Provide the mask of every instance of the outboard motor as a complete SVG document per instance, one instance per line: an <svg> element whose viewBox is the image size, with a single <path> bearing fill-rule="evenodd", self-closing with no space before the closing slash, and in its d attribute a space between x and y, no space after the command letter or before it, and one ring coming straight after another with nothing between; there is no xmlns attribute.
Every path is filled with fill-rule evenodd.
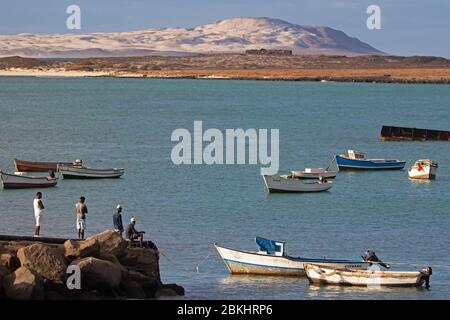
<svg viewBox="0 0 450 320"><path fill-rule="evenodd" d="M422 269L421 268L420 272L422 275L422 281L421 283L425 282L425 288L430 288L430 277L432 274L432 269L431 267L427 267Z"/></svg>
<svg viewBox="0 0 450 320"><path fill-rule="evenodd" d="M376 263L384 267L385 268L390 268L390 266L381 261L377 256L374 251L370 250L368 250L361 256L364 261L372 262L370 261L377 262L379 263Z"/></svg>

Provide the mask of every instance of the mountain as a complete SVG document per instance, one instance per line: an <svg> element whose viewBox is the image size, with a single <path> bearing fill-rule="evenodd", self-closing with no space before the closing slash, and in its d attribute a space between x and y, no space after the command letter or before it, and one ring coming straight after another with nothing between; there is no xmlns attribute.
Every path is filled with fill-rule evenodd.
<svg viewBox="0 0 450 320"><path fill-rule="evenodd" d="M189 29L176 27L172 28L148 29L138 31L83 34L32 34L0 35L0 56L44 57L49 58L76 57L140 56L149 55L182 55L194 53L235 52L242 52L249 49L290 49L296 54L357 55L378 55L384 53L361 41L356 38L350 37L343 32L329 27L321 26L306 26L290 23L279 19L239 17L219 21Z"/></svg>

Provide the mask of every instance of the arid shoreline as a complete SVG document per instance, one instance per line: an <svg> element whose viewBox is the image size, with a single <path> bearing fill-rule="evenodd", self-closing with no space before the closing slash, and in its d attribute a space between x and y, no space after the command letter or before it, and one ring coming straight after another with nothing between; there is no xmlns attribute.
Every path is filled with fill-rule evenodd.
<svg viewBox="0 0 450 320"><path fill-rule="evenodd" d="M348 57L338 56L265 56L238 54L217 54L186 57L140 57L118 58L100 58L69 60L65 61L23 58L18 57L0 58L0 76L72 77L103 77L193 79L265 80L288 81L318 81L355 82L450 84L450 63L448 59L432 57L407 57L373 56Z"/></svg>

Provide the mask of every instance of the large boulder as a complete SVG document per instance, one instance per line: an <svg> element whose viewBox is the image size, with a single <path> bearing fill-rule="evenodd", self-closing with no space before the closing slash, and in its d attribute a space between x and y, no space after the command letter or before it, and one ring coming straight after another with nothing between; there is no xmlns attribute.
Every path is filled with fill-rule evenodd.
<svg viewBox="0 0 450 320"><path fill-rule="evenodd" d="M20 267L20 262L16 255L15 255L11 253L4 253L0 254L0 266L6 267L13 271Z"/></svg>
<svg viewBox="0 0 450 320"><path fill-rule="evenodd" d="M68 240L64 243L64 252L65 256L71 259L78 258L82 258L90 256L97 256L100 250L100 246L97 240L93 238L82 241Z"/></svg>
<svg viewBox="0 0 450 320"><path fill-rule="evenodd" d="M64 282L66 275L66 271L67 267L65 258L62 252L57 248L40 243L37 243L26 247L20 248L17 253L17 257L19 258L21 265L39 274L43 277L52 281L59 282Z"/></svg>
<svg viewBox="0 0 450 320"><path fill-rule="evenodd" d="M128 269L121 264L118 258L114 255L105 253L101 253L99 257L100 259L105 260L111 262L121 269L122 273L122 279L127 278L128 276Z"/></svg>
<svg viewBox="0 0 450 320"><path fill-rule="evenodd" d="M129 247L125 254L119 258L122 265L129 266L144 273L146 275L159 280L160 279L159 268L159 258L158 251L152 249L144 248L135 248Z"/></svg>
<svg viewBox="0 0 450 320"><path fill-rule="evenodd" d="M119 288L122 278L122 269L118 266L112 262L91 257L87 257L82 259L73 261L71 265L76 265L80 268L81 274L81 279L82 289L88 288L95 289L103 289L108 290L115 289Z"/></svg>
<svg viewBox="0 0 450 320"><path fill-rule="evenodd" d="M159 280L153 277L150 277L145 275L140 272L135 271L131 269L128 273L128 277L123 282L129 281L138 283L141 287L145 293L146 296L149 297L153 298L155 296L155 292L159 289L161 284ZM128 291L126 286L124 286L128 295L133 293Z"/></svg>
<svg viewBox="0 0 450 320"><path fill-rule="evenodd" d="M113 230L107 230L103 232L93 236L86 240L93 240L93 239L97 240L100 248L100 253L107 254L112 254L116 256L122 256L125 252L128 246L128 241L124 240L118 233Z"/></svg>
<svg viewBox="0 0 450 320"><path fill-rule="evenodd" d="M11 273L11 270L9 268L0 265L0 294L1 296L2 288L2 283L4 278Z"/></svg>
<svg viewBox="0 0 450 320"><path fill-rule="evenodd" d="M128 278L124 281L123 280L121 284L121 288L125 293L127 298L136 299L144 299L146 298L146 294L141 284L135 281Z"/></svg>
<svg viewBox="0 0 450 320"><path fill-rule="evenodd" d="M157 290L155 294L155 298L159 298L163 296L183 296L185 293L184 288L175 284L166 284L164 285L163 285Z"/></svg>
<svg viewBox="0 0 450 320"><path fill-rule="evenodd" d="M8 275L3 279L3 287L6 297L16 300L40 300L44 298L44 293L43 280L40 275L26 267L22 266L23 267L18 268L15 272Z"/></svg>

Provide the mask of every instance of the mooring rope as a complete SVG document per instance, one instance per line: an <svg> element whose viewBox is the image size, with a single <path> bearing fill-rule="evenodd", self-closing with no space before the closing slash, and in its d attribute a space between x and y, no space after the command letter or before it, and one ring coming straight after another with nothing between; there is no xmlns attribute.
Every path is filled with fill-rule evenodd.
<svg viewBox="0 0 450 320"><path fill-rule="evenodd" d="M199 267L209 258L212 253L213 252L209 252L206 256L206 257L201 260L195 267L196 268L185 268L182 264L178 263L172 259L170 258L160 250L159 249L159 253L166 258L168 262L169 262L173 265L178 267L188 272L194 272L199 273Z"/></svg>

